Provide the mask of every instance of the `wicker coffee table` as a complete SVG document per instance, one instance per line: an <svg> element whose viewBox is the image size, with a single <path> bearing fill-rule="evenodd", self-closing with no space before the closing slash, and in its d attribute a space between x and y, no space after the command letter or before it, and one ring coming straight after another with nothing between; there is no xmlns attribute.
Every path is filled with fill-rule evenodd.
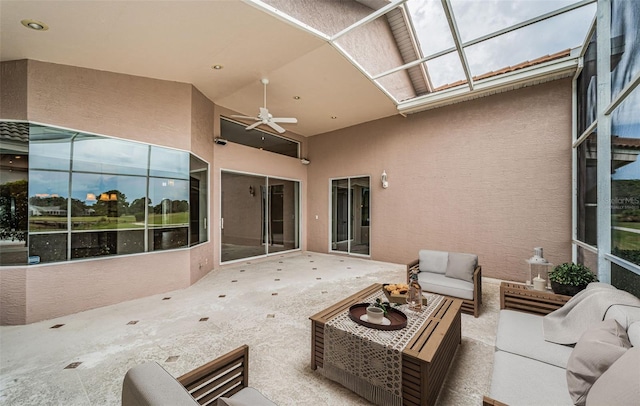
<svg viewBox="0 0 640 406"><path fill-rule="evenodd" d="M462 300L453 298L445 297L427 320L416 333L402 352L402 399L403 405L434 405L455 353L461 341L461 314ZM369 296L382 289L382 284L373 284L326 309L310 317L311 323L311 366L313 370L323 367L324 351L324 333L325 323L348 309L354 304L361 303Z"/></svg>

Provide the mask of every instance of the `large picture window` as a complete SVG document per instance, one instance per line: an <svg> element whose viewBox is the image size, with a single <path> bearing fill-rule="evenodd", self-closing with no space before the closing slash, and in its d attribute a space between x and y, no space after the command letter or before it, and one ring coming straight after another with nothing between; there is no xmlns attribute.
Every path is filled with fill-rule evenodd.
<svg viewBox="0 0 640 406"><path fill-rule="evenodd" d="M16 187L16 181L7 177L18 168L2 165L2 195L1 206L3 254L11 246L19 253L2 262L3 265L61 261L74 259L127 254L188 247L208 240L207 222L208 208L208 164L187 152L118 139L43 126L23 123L2 123L0 128L7 137L15 138L15 126L21 124L24 132L24 141L21 147L3 151L3 160L21 160L23 176L12 175L24 189ZM25 214L19 215L23 207Z"/></svg>

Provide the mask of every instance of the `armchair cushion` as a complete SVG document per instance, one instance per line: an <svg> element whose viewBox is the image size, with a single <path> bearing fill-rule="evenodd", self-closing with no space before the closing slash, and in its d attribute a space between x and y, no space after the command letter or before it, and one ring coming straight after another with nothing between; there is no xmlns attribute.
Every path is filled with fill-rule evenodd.
<svg viewBox="0 0 640 406"><path fill-rule="evenodd" d="M447 268L449 253L444 251L424 250L419 250L419 270L422 272L430 272L440 274L445 274Z"/></svg>
<svg viewBox="0 0 640 406"><path fill-rule="evenodd" d="M580 338L570 356L567 365L566 379L569 392L575 404L580 406L586 403L587 395L595 381L631 347L626 331L617 321L610 319L602 322L586 331Z"/></svg>
<svg viewBox="0 0 640 406"><path fill-rule="evenodd" d="M462 253L456 253L450 252L445 273L445 275L450 278L454 278L470 282L473 282L473 273L477 265L478 261L477 255Z"/></svg>

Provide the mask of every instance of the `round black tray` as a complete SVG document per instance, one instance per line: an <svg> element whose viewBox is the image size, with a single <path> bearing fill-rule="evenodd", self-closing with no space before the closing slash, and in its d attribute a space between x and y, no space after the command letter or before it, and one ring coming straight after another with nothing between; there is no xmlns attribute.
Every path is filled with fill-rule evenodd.
<svg viewBox="0 0 640 406"><path fill-rule="evenodd" d="M355 322L366 327L382 330L398 330L407 326L407 316L402 312L394 308L389 308L385 317L392 322L388 325L376 324L367 322L360 319L362 315L366 314L366 308L371 305L368 303L359 303L361 304L356 304L350 307L349 312L349 317Z"/></svg>

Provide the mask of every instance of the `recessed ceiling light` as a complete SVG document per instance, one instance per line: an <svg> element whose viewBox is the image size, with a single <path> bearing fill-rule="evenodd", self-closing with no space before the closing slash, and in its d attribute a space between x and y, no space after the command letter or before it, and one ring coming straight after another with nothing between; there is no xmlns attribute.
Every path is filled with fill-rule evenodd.
<svg viewBox="0 0 640 406"><path fill-rule="evenodd" d="M215 70L219 70L223 69L223 66L218 64L214 65L212 65L211 68Z"/></svg>
<svg viewBox="0 0 640 406"><path fill-rule="evenodd" d="M301 98L300 96L293 96L293 99L298 100L302 99Z"/></svg>
<svg viewBox="0 0 640 406"><path fill-rule="evenodd" d="M49 29L49 27L45 24L41 22L29 19L25 19L21 21L22 25L28 28L38 31L45 31Z"/></svg>
<svg viewBox="0 0 640 406"><path fill-rule="evenodd" d="M337 119L337 116L331 116L331 119Z"/></svg>

